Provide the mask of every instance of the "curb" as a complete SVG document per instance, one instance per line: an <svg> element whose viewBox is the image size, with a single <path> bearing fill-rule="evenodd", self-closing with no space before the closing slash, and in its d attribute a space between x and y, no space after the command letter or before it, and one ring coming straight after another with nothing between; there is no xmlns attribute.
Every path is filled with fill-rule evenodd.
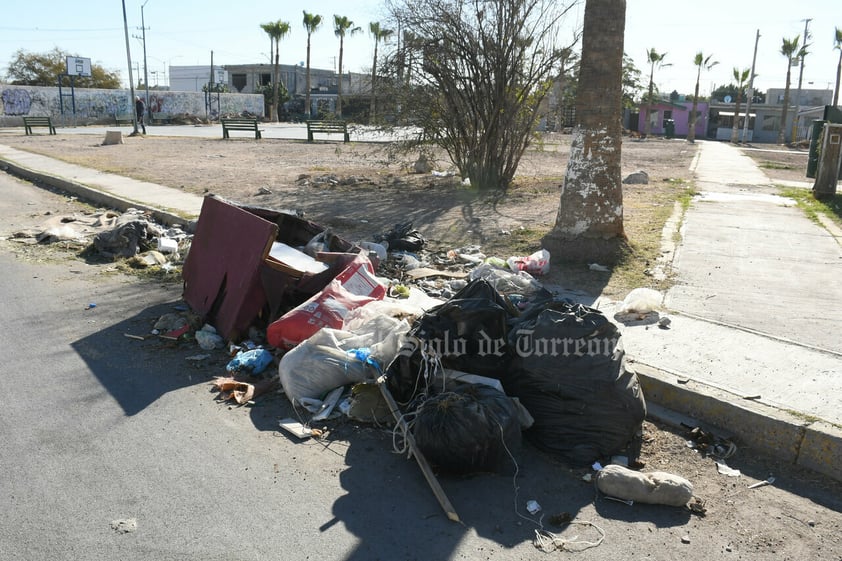
<svg viewBox="0 0 842 561"><path fill-rule="evenodd" d="M10 160L0 158L0 167L14 175L33 182L38 182L75 194L87 201L112 208L122 212L132 208L138 209L148 213L159 223L170 227L179 226L187 232L192 232L195 227L196 220L190 220L171 212L136 201L129 200L67 179L27 168Z"/></svg>
<svg viewBox="0 0 842 561"><path fill-rule="evenodd" d="M842 473L839 469L842 459L842 429L825 421L803 417L774 407L746 399L721 389L693 380L687 381L678 374L666 371L629 358L627 369L636 373L647 400L667 409L702 421L720 429L729 436L733 436L743 444L759 449L782 461L813 470L842 483ZM674 420L665 415L662 419L655 409L649 415L673 425Z"/></svg>

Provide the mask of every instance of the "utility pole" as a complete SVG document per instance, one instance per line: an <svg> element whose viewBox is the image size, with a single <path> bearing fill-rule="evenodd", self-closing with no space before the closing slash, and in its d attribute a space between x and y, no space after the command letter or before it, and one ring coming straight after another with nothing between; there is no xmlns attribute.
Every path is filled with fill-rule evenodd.
<svg viewBox="0 0 842 561"><path fill-rule="evenodd" d="M142 36L143 44L144 66L144 74L145 96L145 101L146 111L149 111L149 86L147 68L146 43L145 32L146 31L144 15L144 8L146 4L150 0L146 0L141 6L142 22Z"/></svg>
<svg viewBox="0 0 842 561"><path fill-rule="evenodd" d="M800 62L800 67L797 92L796 95L796 109L793 120L791 135L791 142L794 143L797 141L797 127L799 118L800 104L800 98L802 86L802 82L807 43L809 36L808 26L812 18L804 19L805 25L804 36L802 43Z"/></svg>
<svg viewBox="0 0 842 561"><path fill-rule="evenodd" d="M753 82L755 75L755 68L758 45L760 36L759 28L756 33L756 37L753 58L748 89L748 97L746 107L746 116L745 116L741 142L745 144L747 137L750 118L750 114L751 106L754 94L753 86Z"/></svg>
<svg viewBox="0 0 842 561"><path fill-rule="evenodd" d="M135 99L131 59L129 37L125 4L125 0L122 0L122 4L125 38L126 46L127 62L129 75L130 93L130 101L131 113L133 116L133 123L134 129L132 135L139 135L137 117L134 104Z"/></svg>

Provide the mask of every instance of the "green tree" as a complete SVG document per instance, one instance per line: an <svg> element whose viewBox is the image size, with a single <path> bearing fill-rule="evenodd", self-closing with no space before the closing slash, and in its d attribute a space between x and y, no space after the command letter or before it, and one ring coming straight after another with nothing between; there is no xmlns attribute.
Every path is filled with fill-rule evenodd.
<svg viewBox="0 0 842 561"><path fill-rule="evenodd" d="M840 51L836 72L836 79L833 99L832 104L834 106L838 106L840 83L840 77L842 77L842 28L836 27L835 30L834 49Z"/></svg>
<svg viewBox="0 0 842 561"><path fill-rule="evenodd" d="M281 20L276 20L278 21L261 24L261 28L270 36L270 62L274 56L273 67L272 94L269 104L269 117L270 121L279 121L277 108L280 106L279 94L280 90L279 63L279 42L290 33L291 29L290 24ZM284 92L286 90L284 85Z"/></svg>
<svg viewBox="0 0 842 561"><path fill-rule="evenodd" d="M710 60L713 55L705 56L702 51L698 51L694 58L694 65L697 66L697 78L695 84L692 109L689 121L689 125L687 138L687 142L691 143L695 143L696 126L697 120L698 104L701 70L709 71L719 62Z"/></svg>
<svg viewBox="0 0 842 561"><path fill-rule="evenodd" d="M350 20L345 16L334 15L334 33L340 40L340 44L338 66L338 86L336 112L337 117L342 118L342 96L344 41L346 36L352 36L361 32L362 30L359 26L355 26L353 21Z"/></svg>
<svg viewBox="0 0 842 561"><path fill-rule="evenodd" d="M742 98L750 76L750 69L746 68L741 70L735 67L732 70L734 79L737 83L737 94L735 104L735 111L730 142L734 144L738 143L739 131L739 112ZM744 118L748 120L750 116L746 115Z"/></svg>
<svg viewBox="0 0 842 561"><path fill-rule="evenodd" d="M306 63L306 82L305 105L305 114L309 120L311 113L310 97L311 91L311 67L310 63L311 43L311 35L321 26L323 16L309 13L305 10L303 13L303 24L307 34Z"/></svg>
<svg viewBox="0 0 842 561"><path fill-rule="evenodd" d="M71 56L78 56L56 47L45 53L29 53L21 49L15 52L9 65L6 77L12 85L57 86L58 82L58 75L66 73L66 57ZM91 77L75 77L74 82L75 87L86 88L119 89L121 85L119 73L109 72L97 64L91 64ZM63 78L63 85L70 85L70 78Z"/></svg>
<svg viewBox="0 0 842 561"><path fill-rule="evenodd" d="M576 104L578 124L574 131L567 169L561 191L559 209L554 227L543 239L543 246L550 251L554 259L614 263L618 260L625 245L621 167L622 133L621 119L622 109L623 50L626 6L626 0L587 0L585 7L579 84Z"/></svg>
<svg viewBox="0 0 842 561"><path fill-rule="evenodd" d="M385 41L393 35L394 31L390 29L382 28L379 22L370 22L369 27L369 31L374 39L375 45L373 57L371 81L371 94L370 107L369 122L374 122L376 115L376 93L377 95L376 85L378 56L378 46L381 41Z"/></svg>
<svg viewBox="0 0 842 561"><path fill-rule="evenodd" d="M778 144L784 144L785 140L785 130L788 111L791 80L791 68L793 64L793 60L798 50L800 36L796 36L795 38L790 40L783 38L780 53L787 58L787 67L785 87L781 120L777 141Z"/></svg>
<svg viewBox="0 0 842 561"><path fill-rule="evenodd" d="M637 98L639 100L639 95L643 88L641 81L641 72L636 66L632 58L625 53L623 55L622 85L623 97L622 105L626 110L635 107Z"/></svg>
<svg viewBox="0 0 842 561"><path fill-rule="evenodd" d="M656 66L658 69L672 65L664 62L667 53L658 53L653 47L647 51L647 60L650 65L650 71L648 87L644 133L644 137L648 137L651 133L652 123L651 117L652 107L654 103L654 74Z"/></svg>

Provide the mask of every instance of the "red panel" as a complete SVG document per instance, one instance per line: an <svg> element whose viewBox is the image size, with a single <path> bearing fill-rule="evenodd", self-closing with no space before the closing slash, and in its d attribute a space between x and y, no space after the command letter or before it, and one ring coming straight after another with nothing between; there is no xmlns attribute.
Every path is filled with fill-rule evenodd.
<svg viewBox="0 0 842 561"><path fill-rule="evenodd" d="M266 300L260 277L261 267L278 233L277 225L214 196L208 196L204 199L201 212L188 256L183 267L184 298L193 311L201 315L216 328L220 335L228 340L235 340L245 333L262 310Z"/></svg>

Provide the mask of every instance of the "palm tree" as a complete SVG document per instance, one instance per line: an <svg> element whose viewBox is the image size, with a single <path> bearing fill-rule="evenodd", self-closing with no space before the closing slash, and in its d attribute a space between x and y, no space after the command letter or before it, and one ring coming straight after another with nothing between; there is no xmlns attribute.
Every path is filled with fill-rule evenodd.
<svg viewBox="0 0 842 561"><path fill-rule="evenodd" d="M261 24L261 28L270 36L270 63L274 55L273 79L272 82L273 89L272 96L272 102L269 109L269 115L270 121L277 121L277 109L279 98L279 43L281 39L288 35L291 29L289 23L279 20L278 21Z"/></svg>
<svg viewBox="0 0 842 561"><path fill-rule="evenodd" d="M311 85L310 58L311 46L311 34L316 31L322 22L322 16L309 13L305 10L303 13L303 24L307 34L306 67L306 82L305 105L305 114L309 120L311 113L310 101Z"/></svg>
<svg viewBox="0 0 842 561"><path fill-rule="evenodd" d="M375 118L376 104L376 79L378 52L378 45L381 40L385 41L394 33L393 30L382 28L379 22L370 22L369 27L370 34L374 37L375 45L372 68L371 85L371 99L369 121L373 122Z"/></svg>
<svg viewBox="0 0 842 561"><path fill-rule="evenodd" d="M791 69L794 56L798 50L800 36L796 36L794 39L790 40L783 38L780 53L787 58L787 69L782 113L779 131L777 141L778 144L784 144L785 140L784 138L789 102L789 97L791 82Z"/></svg>
<svg viewBox="0 0 842 561"><path fill-rule="evenodd" d="M838 50L840 51L839 60L837 66L835 87L832 105L837 107L839 99L840 79L842 75L842 28L836 27L835 30L835 40L834 49Z"/></svg>
<svg viewBox="0 0 842 561"><path fill-rule="evenodd" d="M651 129L652 125L650 115L652 110L654 87L654 71L656 66L660 68L672 65L663 63L667 53L659 54L653 47L647 51L647 59L650 64L650 73L647 98L647 105L646 118L644 131L644 136L647 137L651 134Z"/></svg>
<svg viewBox="0 0 842 561"><path fill-rule="evenodd" d="M334 33L340 40L340 44L338 68L338 93L336 109L336 114L340 119L342 116L342 80L343 70L344 40L346 35L351 36L362 31L359 26L354 26L354 23L345 16L334 15Z"/></svg>
<svg viewBox="0 0 842 561"><path fill-rule="evenodd" d="M737 82L737 89L734 118L731 137L731 143L735 144L738 143L739 131L739 114L742 95L744 89L748 81L750 73L750 69L746 68L741 71L735 67L732 69L734 78ZM748 114L743 118L749 119Z"/></svg>
<svg viewBox="0 0 842 561"><path fill-rule="evenodd" d="M559 209L554 227L541 241L555 259L607 263L616 263L625 244L621 169L623 52L626 0L587 0L584 15L579 83L576 99L576 112L578 123L574 131L569 160L561 192Z"/></svg>
<svg viewBox="0 0 842 561"><path fill-rule="evenodd" d="M689 128L687 138L687 142L694 143L695 139L697 116L698 99L699 95L700 79L702 69L709 71L719 62L715 61L711 61L712 55L704 56L703 52L699 51L694 58L694 63L697 67L697 81L696 79L692 108L689 123Z"/></svg>

